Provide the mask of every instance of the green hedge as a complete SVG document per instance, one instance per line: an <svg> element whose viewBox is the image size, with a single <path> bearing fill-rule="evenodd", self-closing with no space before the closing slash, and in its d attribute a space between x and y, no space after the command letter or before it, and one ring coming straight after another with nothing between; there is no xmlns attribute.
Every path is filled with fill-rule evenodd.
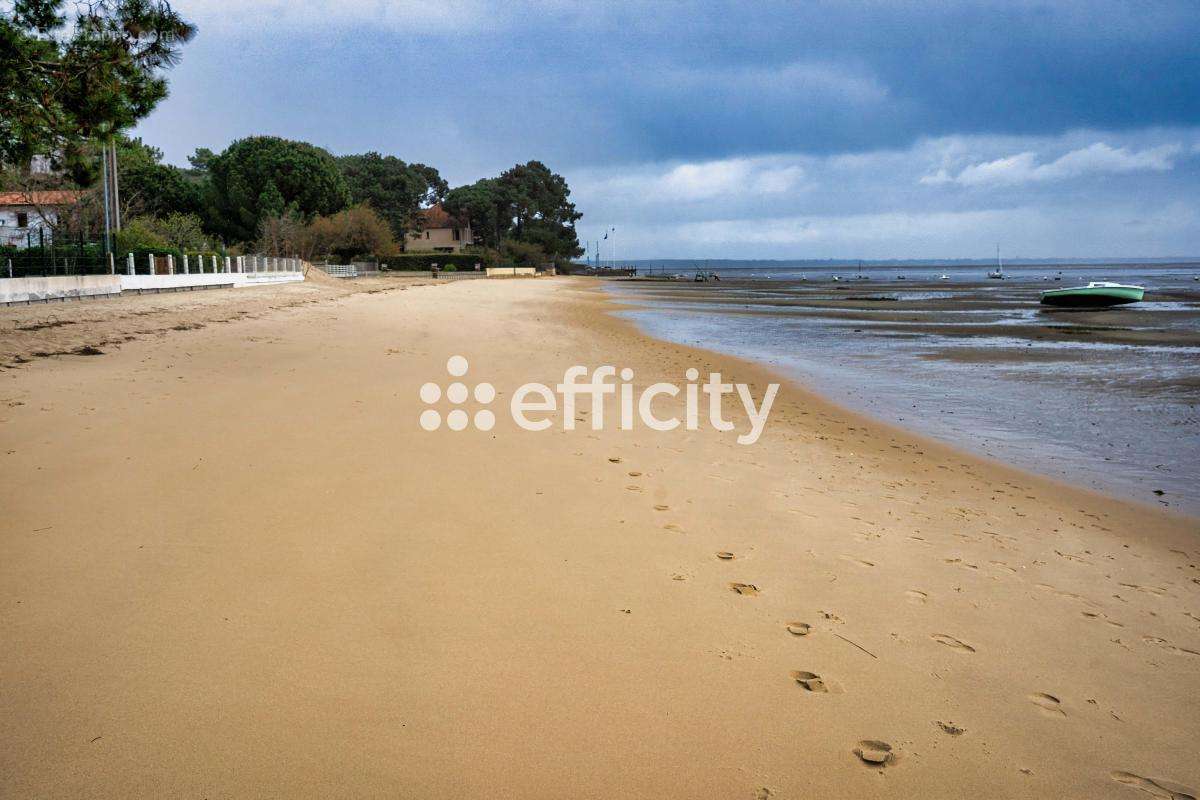
<svg viewBox="0 0 1200 800"><path fill-rule="evenodd" d="M476 263L480 263L482 271L488 264L488 260L483 254L469 253L429 253L424 252L396 254L378 258L381 268L386 264L388 270L407 271L430 271L435 262L443 271L473 271Z"/></svg>

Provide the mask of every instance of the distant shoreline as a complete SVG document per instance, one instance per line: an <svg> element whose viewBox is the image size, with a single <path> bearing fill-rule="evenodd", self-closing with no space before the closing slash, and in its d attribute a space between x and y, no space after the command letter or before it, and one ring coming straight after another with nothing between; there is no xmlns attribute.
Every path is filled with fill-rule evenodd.
<svg viewBox="0 0 1200 800"><path fill-rule="evenodd" d="M621 259L619 265L638 268L659 267L693 268L700 266L711 269L798 269L859 268L868 269L902 266L995 267L996 259L900 259L878 260L838 259L696 259L674 258L670 259ZM1096 266L1200 266L1200 256L1182 257L1089 259L1073 258L1003 258L1003 266L1087 267Z"/></svg>

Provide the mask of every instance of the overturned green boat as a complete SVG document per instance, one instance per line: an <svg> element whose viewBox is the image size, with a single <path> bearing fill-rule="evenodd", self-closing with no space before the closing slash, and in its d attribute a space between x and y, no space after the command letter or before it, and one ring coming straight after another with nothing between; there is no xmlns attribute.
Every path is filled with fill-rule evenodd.
<svg viewBox="0 0 1200 800"><path fill-rule="evenodd" d="M1087 286L1048 290L1041 292L1041 304L1063 307L1102 307L1141 302L1144 296L1145 287L1108 282L1089 282Z"/></svg>

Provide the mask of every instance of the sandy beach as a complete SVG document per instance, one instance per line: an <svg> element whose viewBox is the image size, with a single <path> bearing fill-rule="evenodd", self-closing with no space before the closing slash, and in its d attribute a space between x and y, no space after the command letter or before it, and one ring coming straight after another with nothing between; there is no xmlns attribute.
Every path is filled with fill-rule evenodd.
<svg viewBox="0 0 1200 800"><path fill-rule="evenodd" d="M746 361L649 338L612 313L617 303L587 279L336 284L332 279L290 286L0 309L0 465L0 676L0 797L757 798L985 797L1194 798L1200 787L1200 520L1165 509L1117 501L982 459L849 412ZM570 365L632 367L637 387L711 370L754 387L783 382L762 439L748 447L717 431L590 430L584 407L576 430L522 431L502 412L494 430L422 431L418 390L427 380L445 385L451 355L469 359L466 384L494 383L500 408L522 382L558 383Z"/></svg>

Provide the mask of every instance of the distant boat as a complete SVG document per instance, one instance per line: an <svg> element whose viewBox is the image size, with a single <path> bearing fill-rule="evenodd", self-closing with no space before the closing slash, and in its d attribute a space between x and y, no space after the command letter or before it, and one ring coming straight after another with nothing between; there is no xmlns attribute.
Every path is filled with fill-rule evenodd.
<svg viewBox="0 0 1200 800"><path fill-rule="evenodd" d="M1101 281L1092 281L1085 286L1041 291L1041 304L1063 307L1103 307L1140 302L1144 298L1145 287Z"/></svg>
<svg viewBox="0 0 1200 800"><path fill-rule="evenodd" d="M997 279L1002 280L1004 277L1002 264L1000 256L1000 248L998 243L997 246L997 267L994 271L989 271L987 275L988 279Z"/></svg>
<svg viewBox="0 0 1200 800"><path fill-rule="evenodd" d="M942 273L938 278L938 280L950 280L950 276L948 274Z"/></svg>

